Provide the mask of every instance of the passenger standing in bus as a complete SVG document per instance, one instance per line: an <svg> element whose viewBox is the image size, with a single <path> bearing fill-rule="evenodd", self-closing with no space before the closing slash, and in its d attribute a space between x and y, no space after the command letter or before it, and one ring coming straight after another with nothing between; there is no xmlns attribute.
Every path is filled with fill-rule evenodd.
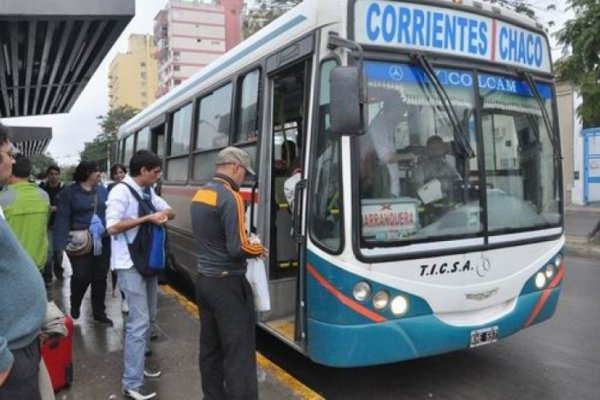
<svg viewBox="0 0 600 400"><path fill-rule="evenodd" d="M252 289L245 276L247 258L268 256L268 250L260 244L250 242L245 229L245 208L239 189L247 173L254 174L249 155L243 150L230 146L218 153L216 160L216 173L213 179L195 193L191 206L192 223L197 249L197 269L196 294L198 306L201 310L200 354L199 361L204 399L258 399L258 390L255 353L255 322L254 299Z"/></svg>
<svg viewBox="0 0 600 400"><path fill-rule="evenodd" d="M396 127L405 116L405 105L397 91L386 89L379 89L378 94L383 102L383 106L375 116L369 125L367 134L362 137L360 142L362 169L366 176L362 176L362 191L374 197L386 197L390 195L397 197L401 196L399 163L413 164L417 159L416 155L409 153L398 153L395 138ZM384 164L388 172L386 179L382 181L377 166L380 162Z"/></svg>
<svg viewBox="0 0 600 400"><path fill-rule="evenodd" d="M140 225L149 222L160 226L176 216L170 206L153 191L152 187L161 176L162 170L160 157L146 150L139 150L132 157L130 163L130 173L123 179L123 183L115 186L110 192L107 204L107 229L112 238L111 269L117 272L120 287L128 300L129 310L125 327L124 360L124 370L122 380L122 391L125 396L138 400L152 399L157 396L155 392L151 392L143 387L144 378L159 378L162 372L158 367L152 366L145 360L145 352L149 345L151 329L156 319L158 277L154 276L142 276L134 266L129 252L128 243L132 243L138 233ZM139 203L126 185L137 191L141 199L149 199L157 211L152 214L139 217Z"/></svg>
<svg viewBox="0 0 600 400"><path fill-rule="evenodd" d="M24 399L33 400L41 400L38 377L41 357L39 335L46 313L47 304L43 280L34 263L24 250L6 222L0 207L0 371L0 400ZM0 184L4 184L11 174L15 156L8 135L8 129L0 124Z"/></svg>
<svg viewBox="0 0 600 400"><path fill-rule="evenodd" d="M92 286L92 305L93 317L95 321L112 326L114 322L106 316L105 297L110 257L110 237L88 233L93 224L101 223L105 227L105 217L107 190L100 182L100 170L96 162L82 161L75 168L74 179L75 183L62 191L59 196L57 213L53 228L54 251L62 251L67 250L73 271L71 279L71 315L74 319L78 319L80 315L80 307L88 286ZM81 247L75 249L73 245Z"/></svg>

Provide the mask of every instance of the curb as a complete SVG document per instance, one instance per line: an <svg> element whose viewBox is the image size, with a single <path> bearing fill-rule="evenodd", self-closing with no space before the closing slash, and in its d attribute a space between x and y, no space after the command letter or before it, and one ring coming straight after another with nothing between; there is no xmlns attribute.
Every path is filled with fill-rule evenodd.
<svg viewBox="0 0 600 400"><path fill-rule="evenodd" d="M567 242L565 246L567 255L570 255L582 257L600 257L600 248L591 244L587 243L571 243Z"/></svg>

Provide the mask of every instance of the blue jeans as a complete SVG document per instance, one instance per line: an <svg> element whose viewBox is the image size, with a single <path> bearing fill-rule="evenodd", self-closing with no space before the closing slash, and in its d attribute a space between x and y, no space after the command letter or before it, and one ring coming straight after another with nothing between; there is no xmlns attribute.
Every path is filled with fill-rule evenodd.
<svg viewBox="0 0 600 400"><path fill-rule="evenodd" d="M141 276L134 267L124 270L117 270L119 285L128 302L129 310L125 326L124 361L124 370L122 382L123 389L138 389L143 385L144 379L145 350L149 344L151 328L155 322L157 307L157 293L158 277L152 277L148 278Z"/></svg>

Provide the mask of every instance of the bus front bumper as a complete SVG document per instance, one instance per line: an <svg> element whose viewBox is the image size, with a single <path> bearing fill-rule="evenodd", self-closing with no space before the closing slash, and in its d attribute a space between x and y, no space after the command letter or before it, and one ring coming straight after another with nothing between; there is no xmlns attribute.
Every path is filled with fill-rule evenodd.
<svg viewBox="0 0 600 400"><path fill-rule="evenodd" d="M308 318L308 332L309 336L308 355L315 362L334 367L354 367L390 363L444 353L469 348L472 331L492 327L498 327L498 338L507 337L525 328L543 292L524 294L518 300L514 310L508 314L491 323L475 326L454 326L444 323L433 314L377 323L358 325L335 325ZM560 292L560 286L549 290L549 295L542 308L533 321L533 325L551 317L555 311Z"/></svg>

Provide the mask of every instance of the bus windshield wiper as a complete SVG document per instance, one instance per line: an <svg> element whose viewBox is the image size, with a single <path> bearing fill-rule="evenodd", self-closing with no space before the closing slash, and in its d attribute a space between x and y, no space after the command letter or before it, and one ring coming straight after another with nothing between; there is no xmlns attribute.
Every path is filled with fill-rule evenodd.
<svg viewBox="0 0 600 400"><path fill-rule="evenodd" d="M537 102L541 110L542 116L547 132L551 144L552 144L555 156L559 159L562 159L562 156L560 152L560 149L556 140L556 135L552 124L546 108L545 103L541 96L533 79L529 73L521 70L520 74L524 79L527 83L530 90Z"/></svg>
<svg viewBox="0 0 600 400"><path fill-rule="evenodd" d="M453 127L454 136L461 154L465 158L474 158L475 154L470 145L467 133L465 131L446 91L435 73L435 71L424 55L417 54L413 56L424 71L438 95L447 114Z"/></svg>

